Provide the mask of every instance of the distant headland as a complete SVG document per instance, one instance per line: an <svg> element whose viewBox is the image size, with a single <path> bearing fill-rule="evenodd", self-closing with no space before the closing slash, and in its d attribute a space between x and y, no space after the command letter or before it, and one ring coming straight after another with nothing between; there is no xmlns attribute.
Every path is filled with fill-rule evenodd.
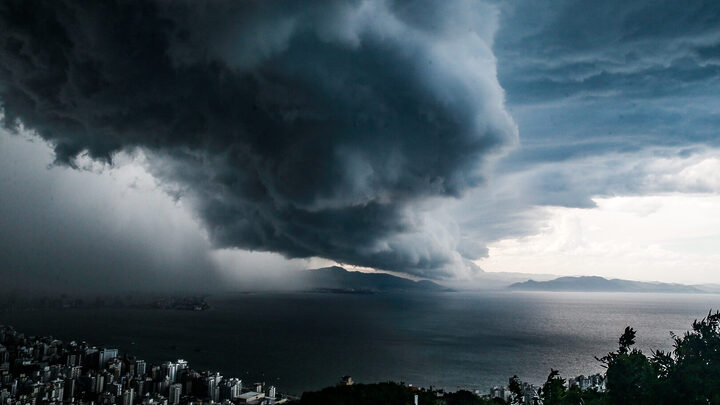
<svg viewBox="0 0 720 405"><path fill-rule="evenodd" d="M702 293L707 291L695 286L668 283L654 282L645 282L617 279L608 279L596 276L580 276L578 277L561 277L547 281L538 281L530 280L511 284L507 289L522 291L555 291L598 292L635 292L658 293Z"/></svg>

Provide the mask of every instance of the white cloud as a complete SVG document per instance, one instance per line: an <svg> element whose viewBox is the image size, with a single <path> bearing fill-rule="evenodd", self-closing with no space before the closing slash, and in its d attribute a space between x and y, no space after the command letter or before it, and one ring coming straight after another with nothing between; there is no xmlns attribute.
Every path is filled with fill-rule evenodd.
<svg viewBox="0 0 720 405"><path fill-rule="evenodd" d="M658 159L649 164L646 170L652 173L647 175L645 181L657 188L671 189L673 190L693 192L713 192L720 193L720 154L717 150L681 159L674 159L670 158Z"/></svg>
<svg viewBox="0 0 720 405"><path fill-rule="evenodd" d="M534 273L551 273L565 275L596 275L619 278L694 283L720 282L720 216L716 214L720 203L720 195L673 194L667 195L610 197L593 199L598 207L589 209L558 207L541 207L535 209L539 215L545 215L547 219L537 233L524 237L503 239L489 245L489 258L475 262L488 271L512 271Z"/></svg>

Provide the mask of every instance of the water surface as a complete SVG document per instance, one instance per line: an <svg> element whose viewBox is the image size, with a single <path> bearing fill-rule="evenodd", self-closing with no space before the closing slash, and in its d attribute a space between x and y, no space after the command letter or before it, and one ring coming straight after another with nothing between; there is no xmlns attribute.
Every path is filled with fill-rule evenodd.
<svg viewBox="0 0 720 405"><path fill-rule="evenodd" d="M249 383L262 380L278 386L284 392L296 393L333 384L344 374L351 374L356 381L369 382L393 380L425 386L487 390L491 385L506 384L508 377L517 374L526 381L542 383L551 367L559 369L564 377L603 371L594 358L614 349L619 335L628 324L638 329L638 346L643 349L670 349L672 342L669 332L683 333L694 319L705 316L710 308L720 308L720 296L699 294L567 293L519 292L477 293L457 293L356 295L350 294L298 293L233 294L210 298L211 309L203 312L127 309L77 309L0 313L0 323L10 324L26 334L49 334L64 340L85 340L92 344L116 347L150 361L161 361L185 358L195 369L219 370L223 375L238 377Z"/></svg>

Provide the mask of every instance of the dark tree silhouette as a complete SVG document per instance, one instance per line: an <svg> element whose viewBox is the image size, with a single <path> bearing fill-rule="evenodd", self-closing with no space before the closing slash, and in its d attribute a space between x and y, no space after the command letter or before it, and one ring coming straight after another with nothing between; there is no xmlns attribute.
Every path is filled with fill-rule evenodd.
<svg viewBox="0 0 720 405"><path fill-rule="evenodd" d="M543 401L543 405L556 405L563 404L567 392L565 386L565 382L559 375L559 371L551 368L550 374L548 376L546 381L540 391L540 397Z"/></svg>
<svg viewBox="0 0 720 405"><path fill-rule="evenodd" d="M720 405L720 312L710 312L705 318L692 322L692 329L680 336L673 335L674 345L672 352L653 351L650 358L634 346L636 341L636 331L628 325L619 338L617 350L597 359L606 368L605 381L607 390L603 392L591 389L582 390L576 385L567 387L558 370L552 369L539 392L542 405ZM360 405L381 403L402 405L411 403L412 395L408 388L399 384L384 383L378 384L335 387L312 393L305 393L299 403ZM420 391L420 404L472 405L478 404L505 403L501 400L481 398L468 391L444 394L441 399L429 391ZM508 387L512 395L512 404L524 404L524 391L520 378L516 375L509 379Z"/></svg>
<svg viewBox="0 0 720 405"><path fill-rule="evenodd" d="M523 389L518 376L514 374L509 380L508 388L512 395L513 396L512 401L514 403L522 403L523 399Z"/></svg>
<svg viewBox="0 0 720 405"><path fill-rule="evenodd" d="M657 378L656 371L648 358L639 350L632 347L635 343L636 331L630 327L626 327L618 342L618 350L598 359L607 367L606 378L606 386L608 390L607 398L611 404L622 405L639 405L652 404L651 397L652 388Z"/></svg>
<svg viewBox="0 0 720 405"><path fill-rule="evenodd" d="M672 353L656 352L653 358L653 362L658 372L658 403L708 404L720 404L720 312L710 313L700 321L694 321L691 330L685 333L682 337L674 336L674 349Z"/></svg>

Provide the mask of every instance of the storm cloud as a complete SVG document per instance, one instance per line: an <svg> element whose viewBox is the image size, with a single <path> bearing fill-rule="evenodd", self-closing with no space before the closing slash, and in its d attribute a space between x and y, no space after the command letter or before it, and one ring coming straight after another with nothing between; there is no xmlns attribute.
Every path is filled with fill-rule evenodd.
<svg viewBox="0 0 720 405"><path fill-rule="evenodd" d="M458 197L485 181L488 163L516 141L517 128L504 107L504 94L496 78L495 58L491 50L496 24L496 8L476 2L395 2L385 1L283 2L37 1L11 0L0 3L0 95L6 128L30 128L53 146L58 164L73 166L81 155L110 163L118 152L142 150L148 158L148 170L195 210L215 246L278 252L288 257L322 257L350 264L435 277L453 274L461 262L456 229L425 216L427 205L438 198Z"/></svg>
<svg viewBox="0 0 720 405"><path fill-rule="evenodd" d="M604 2L560 0L548 4L530 1L511 2L505 3L496 50L502 58L501 81L509 90L512 102L523 103L562 99L573 96L584 98L633 98L639 100L650 100L665 96L676 96L707 94L702 88L709 81L716 82L720 60L720 36L717 27L720 22L720 5L711 1L686 2L675 0L647 1L625 1L613 0Z"/></svg>
<svg viewBox="0 0 720 405"><path fill-rule="evenodd" d="M511 228L514 235L537 230L534 225L527 226L526 212L534 206L592 207L594 196L629 195L666 192L690 192L688 187L650 187L647 178L666 174L653 162L669 160L683 162L689 156L703 157L716 152L719 145L720 110L716 97L720 89L720 66L717 51L720 47L720 4L710 1L687 3L674 0L652 1L563 1L547 3L529 1L500 2L499 28L494 46L500 83L507 92L508 108L518 124L523 144L502 159L488 193L481 193L466 205L480 207L477 215L498 223L498 228ZM489 240L502 236L485 228ZM498 202L487 201L496 197Z"/></svg>
<svg viewBox="0 0 720 405"><path fill-rule="evenodd" d="M493 48L498 60L499 81L507 93L507 106L519 128L521 144L501 159L495 167L494 175L485 186L445 205L458 224L461 243L472 247L471 252L482 253L481 247L503 239L535 235L548 225L544 207L580 208L592 210L598 197L680 194L696 195L718 193L710 170L706 170L720 155L720 107L716 99L720 91L720 34L720 3L709 1L688 3L674 0L652 1L561 1L543 2L522 1L499 1L499 26Z"/></svg>
<svg viewBox="0 0 720 405"><path fill-rule="evenodd" d="M64 292L87 294L127 291L152 292L208 292L223 287L220 275L222 270L208 253L210 248L208 241L188 212L155 184L151 176L135 164L102 165L83 158L78 169L62 166L47 166L53 162L53 152L46 143L25 132L13 136L0 128L0 259L0 277L4 293L14 290L32 294L40 294ZM246 265L244 273L251 273L256 269ZM116 156L117 161L127 161L129 156Z"/></svg>
<svg viewBox="0 0 720 405"><path fill-rule="evenodd" d="M498 59L499 80L507 92L509 107L520 128L524 146L506 161L505 170L523 170L538 163L617 153L635 153L647 148L676 147L681 150L685 147L698 144L720 146L717 129L720 124L716 96L720 90L720 37L717 28L720 23L720 4L710 1L688 3L674 0L652 1L563 1L549 3L526 1L502 3L499 28L494 49Z"/></svg>

